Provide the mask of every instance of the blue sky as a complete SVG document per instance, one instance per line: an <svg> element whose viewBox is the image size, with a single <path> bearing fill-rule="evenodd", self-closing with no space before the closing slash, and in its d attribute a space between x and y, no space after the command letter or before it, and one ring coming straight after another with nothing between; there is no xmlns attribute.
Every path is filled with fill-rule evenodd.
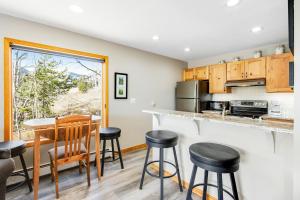
<svg viewBox="0 0 300 200"><path fill-rule="evenodd" d="M90 75L94 74L93 72L81 66L80 64L76 63L76 59L75 58L67 57L62 56L52 55L51 59L56 60L56 61L62 63L58 66L57 71L62 71L66 69L67 67L68 72L72 72L77 74L86 75ZM37 60L45 54L39 53L26 51L20 50L12 50L13 59L13 63L15 59L15 51L20 51L21 53L25 52L27 53L27 57L26 58L22 63L22 67L23 67L29 71L34 71L35 67L35 61ZM82 59L79 59L83 64L91 69L96 71L101 72L102 67L102 63L95 61L86 60Z"/></svg>

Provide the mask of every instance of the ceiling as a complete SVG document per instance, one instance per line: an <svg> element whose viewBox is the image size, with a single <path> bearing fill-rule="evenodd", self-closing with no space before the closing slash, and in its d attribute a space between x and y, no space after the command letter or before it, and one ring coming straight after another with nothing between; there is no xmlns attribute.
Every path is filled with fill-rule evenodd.
<svg viewBox="0 0 300 200"><path fill-rule="evenodd" d="M287 41L288 37L287 0L241 0L237 6L233 7L226 7L226 0L109 0L28 0L24 1L16 0L0 0L0 13L6 14L91 36L162 55L186 61L193 59L207 57L229 52L237 51L245 49L278 42ZM83 13L74 13L69 10L69 6L74 4L79 6L83 9ZM263 31L255 34L250 31L255 26L263 26ZM152 41L152 35L159 35L159 41ZM183 51L187 47L191 48L190 52Z"/></svg>

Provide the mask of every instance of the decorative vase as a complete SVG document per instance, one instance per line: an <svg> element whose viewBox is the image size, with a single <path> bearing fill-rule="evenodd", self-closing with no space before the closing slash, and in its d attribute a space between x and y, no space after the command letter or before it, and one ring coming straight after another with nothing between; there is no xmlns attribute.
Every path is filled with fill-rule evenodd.
<svg viewBox="0 0 300 200"><path fill-rule="evenodd" d="M262 51L260 50L256 51L255 51L253 55L254 58L260 58L262 55Z"/></svg>
<svg viewBox="0 0 300 200"><path fill-rule="evenodd" d="M283 45L281 45L277 47L276 46L275 53L275 54L279 55L277 54L283 54L285 51L285 46Z"/></svg>

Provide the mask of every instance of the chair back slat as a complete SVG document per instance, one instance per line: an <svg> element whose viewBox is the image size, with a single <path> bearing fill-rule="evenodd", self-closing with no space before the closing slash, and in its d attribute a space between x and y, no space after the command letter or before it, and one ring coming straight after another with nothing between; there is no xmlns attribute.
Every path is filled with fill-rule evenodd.
<svg viewBox="0 0 300 200"><path fill-rule="evenodd" d="M80 122L79 132L79 136L78 140L81 141L82 139L83 128L83 124L81 123ZM81 151L81 143L78 143L78 155Z"/></svg>
<svg viewBox="0 0 300 200"><path fill-rule="evenodd" d="M72 159L72 157L81 155L82 153L81 145L84 143L87 150L88 151L84 154L89 153L90 144L91 126L91 116L81 115L70 115L72 116L68 116L60 118L56 118L55 129L55 156L57 160L57 146L58 138L64 138L64 159ZM59 137L58 133L59 134L63 134L65 136L63 137ZM85 137L85 141L81 141L84 139Z"/></svg>
<svg viewBox="0 0 300 200"><path fill-rule="evenodd" d="M68 156L68 145L69 137L70 127L68 126L66 126L65 131L66 131L65 136L65 152L64 157L67 158Z"/></svg>
<svg viewBox="0 0 300 200"><path fill-rule="evenodd" d="M78 134L78 123L75 128L74 126L75 131L74 136L74 150L73 155L75 156L78 152L77 153L78 145L79 144L81 143L77 141L79 141Z"/></svg>

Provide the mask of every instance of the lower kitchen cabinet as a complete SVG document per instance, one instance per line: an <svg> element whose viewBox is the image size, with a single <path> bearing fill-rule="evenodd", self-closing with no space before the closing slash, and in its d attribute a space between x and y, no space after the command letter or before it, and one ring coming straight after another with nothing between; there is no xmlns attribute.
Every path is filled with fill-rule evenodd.
<svg viewBox="0 0 300 200"><path fill-rule="evenodd" d="M293 61L293 55L290 53L286 53L284 54L268 56L267 59L267 65L266 84L266 91L271 93L272 92L293 92L293 87L292 89L289 85L289 62Z"/></svg>

